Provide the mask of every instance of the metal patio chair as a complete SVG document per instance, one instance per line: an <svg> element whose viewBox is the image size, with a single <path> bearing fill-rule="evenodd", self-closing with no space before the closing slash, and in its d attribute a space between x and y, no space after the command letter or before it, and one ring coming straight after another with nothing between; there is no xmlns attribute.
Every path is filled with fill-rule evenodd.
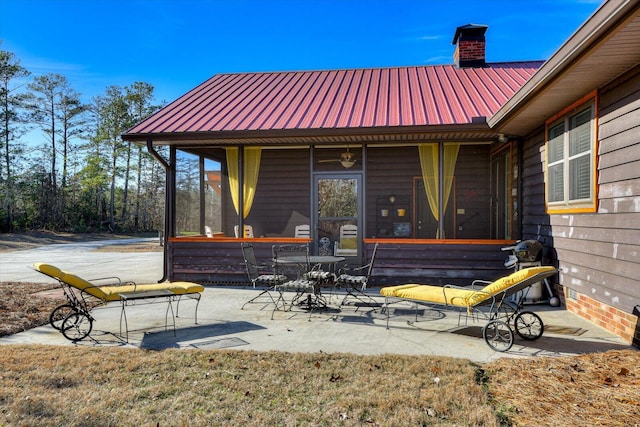
<svg viewBox="0 0 640 427"><path fill-rule="evenodd" d="M308 224L302 224L295 226L294 238L310 238L310 225Z"/></svg>
<svg viewBox="0 0 640 427"><path fill-rule="evenodd" d="M254 302L264 295L268 296L273 304L277 304L277 299L272 294L276 286L287 281L288 279L285 275L281 275L274 271L274 264L262 264L257 261L252 243L243 242L241 245L242 252L248 276L254 288L258 285L265 286L264 290L256 296L244 304L241 309L247 304ZM267 269L271 270L265 274L261 273L261 270L265 270Z"/></svg>
<svg viewBox="0 0 640 427"><path fill-rule="evenodd" d="M357 256L358 252L358 232L357 225L349 224L344 225L340 226L340 230L339 241L335 242L334 254L337 256Z"/></svg>
<svg viewBox="0 0 640 427"><path fill-rule="evenodd" d="M353 298L362 303L371 307L376 307L380 305L378 302L365 292L369 280L371 275L375 260L378 247L378 243L376 243L368 263L359 267L350 268L346 266L340 270L336 282L336 287L344 287L346 290L346 294L342 301L341 305L345 305L348 298Z"/></svg>
<svg viewBox="0 0 640 427"><path fill-rule="evenodd" d="M51 313L49 317L50 324L62 333L64 337L71 341L80 341L90 335L95 319L90 312L98 306L105 306L112 302L119 302L121 306L120 327L120 336L124 325L126 342L128 342L129 331L126 311L127 307L138 304L167 303L167 308L165 314L165 329L168 329L169 314L171 314L174 336L176 332L176 323L175 319L178 315L179 305L183 297L195 300L196 304L194 312L195 324L197 324L197 311L204 287L200 284L189 282L169 282L140 284L128 281L126 282L117 277L110 277L94 279L90 281L46 263L34 263L35 270L58 281L62 288L67 302L55 308ZM176 302L176 310L173 309L173 302Z"/></svg>
<svg viewBox="0 0 640 427"><path fill-rule="evenodd" d="M318 304L317 282L309 278L308 274L311 269L309 261L309 249L308 244L299 245L295 244L286 244L273 246L274 267L278 274L285 275L288 279L286 282L278 284L275 288L279 293L274 312L279 308L281 302L283 311L290 311L293 305L297 303L302 306L306 306L311 312ZM286 292L294 292L287 309L287 300L285 297ZM302 298L306 295L306 299Z"/></svg>
<svg viewBox="0 0 640 427"><path fill-rule="evenodd" d="M236 238L242 237L247 238L254 238L254 234L252 225L246 225L245 223L244 228L244 232L242 236L240 236L240 232L238 224L234 226L234 234Z"/></svg>

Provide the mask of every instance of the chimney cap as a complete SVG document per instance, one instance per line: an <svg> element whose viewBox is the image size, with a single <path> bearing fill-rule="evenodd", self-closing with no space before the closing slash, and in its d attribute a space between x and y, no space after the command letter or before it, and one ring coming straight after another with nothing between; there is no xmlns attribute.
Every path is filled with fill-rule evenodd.
<svg viewBox="0 0 640 427"><path fill-rule="evenodd" d="M457 44L458 40L463 37L466 39L473 38L483 38L488 27L487 25L475 24L467 24L462 26L457 27L453 39L452 44Z"/></svg>

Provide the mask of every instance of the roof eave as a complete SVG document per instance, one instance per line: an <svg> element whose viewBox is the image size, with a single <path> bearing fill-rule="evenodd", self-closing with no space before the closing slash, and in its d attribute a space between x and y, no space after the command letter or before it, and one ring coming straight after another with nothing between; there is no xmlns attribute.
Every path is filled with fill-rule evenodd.
<svg viewBox="0 0 640 427"><path fill-rule="evenodd" d="M612 48L607 43L615 33L638 18L638 9L640 0L606 1L535 73L498 111L487 120L490 127L503 134L524 136L533 130L563 107L570 104L592 90L602 86L621 74L621 69L629 69L640 62L640 33L634 42L639 46L629 51L635 52L635 57L629 54L616 56L607 55L608 61L607 66L595 73L590 73L590 79L577 79L570 73L597 53ZM530 106L537 104L534 112ZM527 116L527 108L531 112Z"/></svg>
<svg viewBox="0 0 640 427"><path fill-rule="evenodd" d="M267 142L274 145L285 145L293 143L318 143L371 142L389 141L395 139L404 141L415 138L459 140L487 139L495 139L498 135L485 123L477 123L429 126L414 126L359 128L286 129L229 131L186 132L174 133L135 133L122 135L123 140L138 143L145 143L150 140L154 145L183 145L207 143L213 145L232 145L263 144Z"/></svg>

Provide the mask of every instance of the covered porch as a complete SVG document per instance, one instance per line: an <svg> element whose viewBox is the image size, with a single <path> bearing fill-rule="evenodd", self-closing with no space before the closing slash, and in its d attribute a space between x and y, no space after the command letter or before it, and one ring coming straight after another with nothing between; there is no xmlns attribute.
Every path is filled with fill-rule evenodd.
<svg viewBox="0 0 640 427"><path fill-rule="evenodd" d="M499 250L518 238L518 151L516 142L490 140L455 143L401 141L394 144L347 144L295 146L206 146L170 145L166 165L168 173L166 223L166 274L169 279L219 284L238 284L248 282L239 243L251 240L259 259L269 261L273 244L309 242L312 254L338 254L346 257L349 265L366 264L376 241L379 247L370 284L375 286L404 283L466 283L474 279L490 280L503 275L505 254ZM344 225L355 225L356 236L347 243L340 231ZM346 152L350 152L352 164L345 167L339 159ZM309 235L296 236L296 226L308 226ZM249 225L253 234L239 233ZM151 144L150 151L159 155Z"/></svg>
<svg viewBox="0 0 640 427"><path fill-rule="evenodd" d="M246 282L239 243L249 238L263 260L271 259L271 245L292 241L309 242L313 254L341 253L352 266L365 263L375 242L380 243L371 284L467 282L469 278L493 279L506 273L500 248L520 238L522 157L520 140L492 129L486 121L538 68L542 62L485 63L484 58L464 61L466 40L484 46L484 26L468 25L457 29L453 43L459 44L454 65L345 70L228 74L216 75L129 130L122 138L145 145L167 170L165 275L172 280L187 280L205 283L229 283ZM309 234L296 236L296 226L308 226Z"/></svg>

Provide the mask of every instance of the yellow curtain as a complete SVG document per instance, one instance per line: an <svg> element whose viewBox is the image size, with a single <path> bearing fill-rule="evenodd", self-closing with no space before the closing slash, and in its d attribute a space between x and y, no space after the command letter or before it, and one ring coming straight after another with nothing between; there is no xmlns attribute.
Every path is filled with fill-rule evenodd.
<svg viewBox="0 0 640 427"><path fill-rule="evenodd" d="M439 205L439 181L440 177L439 162L439 143L427 143L418 145L420 162L427 199L429 203L430 209L436 221L439 222L439 214L440 210ZM456 164L460 146L458 143L448 143L444 145L444 157L443 186L444 192L442 212L445 212L451 192ZM439 230L436 234L437 239L439 236Z"/></svg>
<svg viewBox="0 0 640 427"><path fill-rule="evenodd" d="M245 147L243 155L244 159L243 166L244 170L243 177L243 218L247 217L251 209L256 190L260 166L261 154L261 147ZM239 152L239 147L226 147L226 154L229 184L232 199L236 213L239 214L239 202L238 198L239 180L238 162Z"/></svg>
<svg viewBox="0 0 640 427"><path fill-rule="evenodd" d="M422 173L427 198L432 213L436 221L439 221L438 195L439 191L439 168L438 143L429 143L427 144L420 144L418 147Z"/></svg>

